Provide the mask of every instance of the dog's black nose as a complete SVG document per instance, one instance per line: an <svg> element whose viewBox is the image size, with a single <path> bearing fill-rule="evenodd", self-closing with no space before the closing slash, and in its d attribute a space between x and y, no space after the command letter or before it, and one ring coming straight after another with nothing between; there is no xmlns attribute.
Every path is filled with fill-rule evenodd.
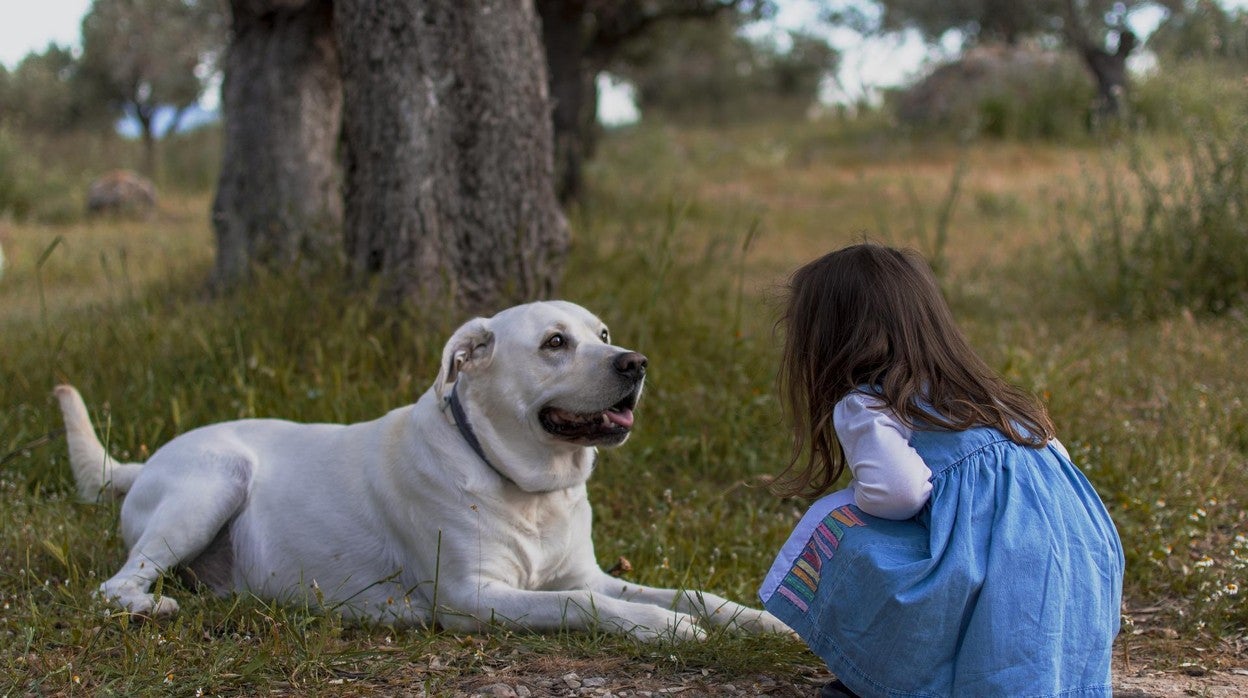
<svg viewBox="0 0 1248 698"><path fill-rule="evenodd" d="M645 376L648 359L642 354L635 352L624 352L616 355L613 361L614 368L621 374L633 380L639 380Z"/></svg>

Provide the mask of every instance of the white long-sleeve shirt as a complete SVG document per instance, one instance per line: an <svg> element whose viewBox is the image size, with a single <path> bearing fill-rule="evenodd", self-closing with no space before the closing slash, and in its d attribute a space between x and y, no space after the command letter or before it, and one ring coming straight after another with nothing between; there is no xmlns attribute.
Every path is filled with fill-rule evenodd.
<svg viewBox="0 0 1248 698"><path fill-rule="evenodd" d="M917 514L928 500L932 487L930 482L931 472L921 456L908 444L913 431L899 421L880 398L856 392L845 396L834 408L833 423L852 476L849 488L853 492L855 504L866 513L886 519L907 519Z"/></svg>

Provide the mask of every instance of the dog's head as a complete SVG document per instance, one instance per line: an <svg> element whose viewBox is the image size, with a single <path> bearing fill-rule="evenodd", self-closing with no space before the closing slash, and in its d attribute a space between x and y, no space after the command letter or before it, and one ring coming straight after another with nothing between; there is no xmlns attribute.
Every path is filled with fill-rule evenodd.
<svg viewBox="0 0 1248 698"><path fill-rule="evenodd" d="M526 304L507 309L490 318L477 318L461 326L447 343L434 390L441 405L454 389L491 463L527 491L559 489L585 481L592 465L593 447L621 445L628 437L634 424L634 411L642 391L646 370L646 357L612 344L609 330L601 320L580 306L562 300Z"/></svg>

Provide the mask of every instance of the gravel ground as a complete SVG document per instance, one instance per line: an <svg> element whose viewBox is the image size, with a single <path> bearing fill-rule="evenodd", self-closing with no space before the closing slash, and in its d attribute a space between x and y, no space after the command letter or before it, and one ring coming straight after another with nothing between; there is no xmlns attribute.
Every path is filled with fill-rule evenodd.
<svg viewBox="0 0 1248 698"><path fill-rule="evenodd" d="M757 696L814 698L819 685L828 677L813 676L781 681L773 677L758 676L725 681L705 672L692 672L682 675L666 675L662 677L605 675L593 676L570 672L556 678L519 676L500 681L497 677L485 677L475 685L464 685L454 692L463 695L482 698L592 697L597 698L657 698L665 696L688 698L716 696ZM1186 670L1161 672L1144 669L1128 673L1121 670L1114 672L1115 694L1121 698L1160 698L1174 696L1207 696L1213 698L1248 696L1248 668L1224 671Z"/></svg>

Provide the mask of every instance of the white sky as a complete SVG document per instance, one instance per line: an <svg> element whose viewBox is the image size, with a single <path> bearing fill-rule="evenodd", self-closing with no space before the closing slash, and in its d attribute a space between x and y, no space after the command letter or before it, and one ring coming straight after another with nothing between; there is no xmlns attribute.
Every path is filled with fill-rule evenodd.
<svg viewBox="0 0 1248 698"><path fill-rule="evenodd" d="M11 69L25 56L32 51L42 51L50 42L78 46L81 21L90 4L90 0L0 0L0 63Z"/></svg>

